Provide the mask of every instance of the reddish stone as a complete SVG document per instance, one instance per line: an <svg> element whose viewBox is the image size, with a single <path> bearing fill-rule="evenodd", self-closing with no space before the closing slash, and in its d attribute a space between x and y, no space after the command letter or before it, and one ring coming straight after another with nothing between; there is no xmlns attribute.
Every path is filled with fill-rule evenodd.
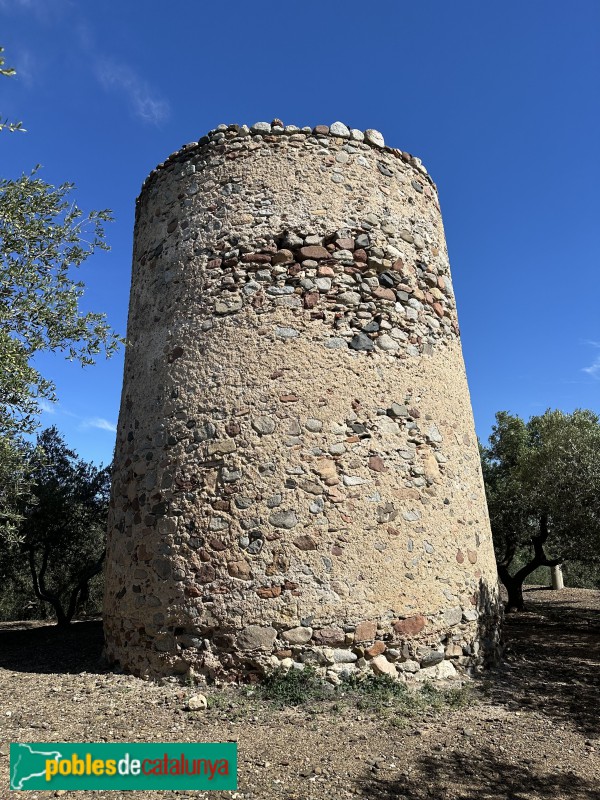
<svg viewBox="0 0 600 800"><path fill-rule="evenodd" d="M295 263L288 267L287 272L288 275L293 277L297 275L302 271L302 266L299 264Z"/></svg>
<svg viewBox="0 0 600 800"><path fill-rule="evenodd" d="M267 254L261 253L248 253L242 255L241 258L242 263L271 263L271 256Z"/></svg>
<svg viewBox="0 0 600 800"><path fill-rule="evenodd" d="M443 317L444 315L444 310L441 304L437 302L433 303L433 308L435 312L439 317Z"/></svg>
<svg viewBox="0 0 600 800"><path fill-rule="evenodd" d="M230 576L242 580L250 580L252 576L250 566L244 561L233 561L228 563L228 572Z"/></svg>
<svg viewBox="0 0 600 800"><path fill-rule="evenodd" d="M294 259L294 255L290 250L286 249L281 249L273 255L271 260L274 265L288 264L293 263Z"/></svg>
<svg viewBox="0 0 600 800"><path fill-rule="evenodd" d="M395 301L396 297L395 293L392 289L381 287L377 287L373 292L373 297L380 300L384 300Z"/></svg>
<svg viewBox="0 0 600 800"><path fill-rule="evenodd" d="M209 583L215 580L216 576L215 568L211 564L205 563L200 569L197 574L198 576L198 580L202 583Z"/></svg>
<svg viewBox="0 0 600 800"><path fill-rule="evenodd" d="M333 503L338 504L343 503L346 499L345 495L342 494L337 487L332 487L327 489L328 499Z"/></svg>
<svg viewBox="0 0 600 800"><path fill-rule="evenodd" d="M300 249L300 256L304 259L319 260L324 258L328 258L330 254L327 249L321 246L315 245L308 245L310 246L305 246Z"/></svg>
<svg viewBox="0 0 600 800"><path fill-rule="evenodd" d="M381 640L377 640L368 648L366 648L365 653L372 658L373 658L384 653L387 648L385 643Z"/></svg>
<svg viewBox="0 0 600 800"><path fill-rule="evenodd" d="M314 540L308 535L300 535L293 540L293 544L299 549L303 551L316 550L317 546Z"/></svg>
<svg viewBox="0 0 600 800"><path fill-rule="evenodd" d="M356 250L355 249L353 256L355 260L355 261L362 262L366 262L368 258L367 254L365 250L361 248L360 248Z"/></svg>
<svg viewBox="0 0 600 800"><path fill-rule="evenodd" d="M337 545L333 545L331 548L331 553L336 556L340 557L343 553L343 549Z"/></svg>
<svg viewBox="0 0 600 800"><path fill-rule="evenodd" d="M313 128L313 133L319 135L327 135L329 132L329 126L325 125L318 125Z"/></svg>
<svg viewBox="0 0 600 800"><path fill-rule="evenodd" d="M335 244L338 249L353 251L355 247L355 243L354 239L350 238L341 238L336 241Z"/></svg>
<svg viewBox="0 0 600 800"><path fill-rule="evenodd" d="M471 564L475 564L477 562L478 556L477 552L469 549L467 552L468 559Z"/></svg>
<svg viewBox="0 0 600 800"><path fill-rule="evenodd" d="M192 597L190 598L199 597L202 593L201 591L198 587L194 586L189 586L185 588L185 592L184 592L187 597Z"/></svg>
<svg viewBox="0 0 600 800"><path fill-rule="evenodd" d="M279 396L279 398L280 402L285 403L289 403L296 402L300 399L297 395L293 394L285 394L287 395L283 395Z"/></svg>
<svg viewBox="0 0 600 800"><path fill-rule="evenodd" d="M332 267L324 265L320 265L317 270L317 275L320 277L334 277L335 273Z"/></svg>
<svg viewBox="0 0 600 800"><path fill-rule="evenodd" d="M388 534L395 536L396 536L400 535L400 531L392 526L388 526L387 530Z"/></svg>
<svg viewBox="0 0 600 800"><path fill-rule="evenodd" d="M414 407L410 407L412 408L408 409L410 416L414 419L419 419L421 415L419 411L419 410Z"/></svg>
<svg viewBox="0 0 600 800"><path fill-rule="evenodd" d="M393 628L395 632L403 636L412 636L417 634L423 630L426 624L426 619L421 615L418 615L400 620L394 624Z"/></svg>
<svg viewBox="0 0 600 800"><path fill-rule="evenodd" d="M446 283L443 277L438 275L437 280L437 285L440 290L444 290L446 285Z"/></svg>
<svg viewBox="0 0 600 800"><path fill-rule="evenodd" d="M308 292L303 296L304 307L308 309L314 308L318 304L320 296L320 292Z"/></svg>
<svg viewBox="0 0 600 800"><path fill-rule="evenodd" d="M464 558L464 553L460 550L458 550L456 556L456 561L460 564L464 563L465 557Z"/></svg>
<svg viewBox="0 0 600 800"><path fill-rule="evenodd" d="M227 544L221 540L217 538L210 540L209 545L213 550L221 552L227 549Z"/></svg>
<svg viewBox="0 0 600 800"><path fill-rule="evenodd" d="M284 371L283 369L279 369L270 374L270 379L276 379L283 376L284 375Z"/></svg>
<svg viewBox="0 0 600 800"><path fill-rule="evenodd" d="M345 643L345 636L344 632L341 628L334 626L318 629L314 632L313 637L318 643L325 645L332 646L341 645Z"/></svg>
<svg viewBox="0 0 600 800"><path fill-rule="evenodd" d="M221 267L222 263L222 259L220 258L216 258L211 260L210 260L207 265L208 270L209 269L216 269Z"/></svg>
<svg viewBox="0 0 600 800"><path fill-rule="evenodd" d="M360 441L360 437L357 435L353 435L349 437L347 437L345 441L348 443L356 443Z"/></svg>
<svg viewBox="0 0 600 800"><path fill-rule="evenodd" d="M404 263L402 259L398 258L393 264L392 266L392 270L401 272L402 271L404 267Z"/></svg>
<svg viewBox="0 0 600 800"><path fill-rule="evenodd" d="M369 457L368 465L370 469L377 472L381 472L386 470L385 464L383 460L379 455L373 455Z"/></svg>
<svg viewBox="0 0 600 800"><path fill-rule="evenodd" d="M262 587L256 590L257 595L263 599L273 598L277 597L281 595L281 586L271 586L269 587Z"/></svg>
<svg viewBox="0 0 600 800"><path fill-rule="evenodd" d="M283 660L283 659L292 657L292 651L290 650L278 650L273 653L278 659Z"/></svg>
<svg viewBox="0 0 600 800"><path fill-rule="evenodd" d="M361 642L372 641L375 637L377 629L377 623L374 621L363 621L356 626L355 631L355 642L359 643Z"/></svg>
<svg viewBox="0 0 600 800"><path fill-rule="evenodd" d="M286 590L293 591L299 588L299 584L296 583L288 580L284 581L284 587L282 587Z"/></svg>

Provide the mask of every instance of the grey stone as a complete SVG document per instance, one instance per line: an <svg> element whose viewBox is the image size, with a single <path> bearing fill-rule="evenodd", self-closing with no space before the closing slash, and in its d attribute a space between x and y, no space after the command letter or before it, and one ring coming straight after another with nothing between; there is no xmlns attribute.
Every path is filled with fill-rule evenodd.
<svg viewBox="0 0 600 800"><path fill-rule="evenodd" d="M349 344L350 348L359 351L374 351L374 343L368 336L363 333L357 333L352 339Z"/></svg>
<svg viewBox="0 0 600 800"><path fill-rule="evenodd" d="M333 123L330 127L330 134L339 137L346 138L350 138L350 131L347 126L342 123L338 121Z"/></svg>
<svg viewBox="0 0 600 800"><path fill-rule="evenodd" d="M267 651L271 650L277 634L275 628L268 626L250 625L243 629L238 636L238 644L242 650L260 650Z"/></svg>
<svg viewBox="0 0 600 800"><path fill-rule="evenodd" d="M356 486L361 485L368 482L367 480L358 476L354 476L344 475L342 479L344 486Z"/></svg>
<svg viewBox="0 0 600 800"><path fill-rule="evenodd" d="M221 299L215 302L215 313L221 315L232 313L241 309L242 307L242 298L238 296L233 296L225 300Z"/></svg>
<svg viewBox="0 0 600 800"><path fill-rule="evenodd" d="M348 291L340 294L336 299L338 303L354 306L354 305L358 305L361 301L361 297L360 293Z"/></svg>
<svg viewBox="0 0 600 800"><path fill-rule="evenodd" d="M454 625L459 625L462 621L463 612L461 606L454 606L454 608L447 608L444 612L444 623L451 626Z"/></svg>
<svg viewBox="0 0 600 800"><path fill-rule="evenodd" d="M252 125L250 129L252 133L258 133L262 134L271 132L271 124L266 122L258 122Z"/></svg>
<svg viewBox="0 0 600 800"><path fill-rule="evenodd" d="M259 417L254 417L251 421L252 428L260 435L268 435L274 432L276 425L275 421L272 417L263 416Z"/></svg>
<svg viewBox="0 0 600 800"><path fill-rule="evenodd" d="M296 513L292 510L275 512L269 516L269 520L270 524L277 528L290 529L294 527L298 524Z"/></svg>
<svg viewBox="0 0 600 800"><path fill-rule="evenodd" d="M323 422L320 420L312 418L308 418L304 426L311 432L320 432L323 427ZM344 346L346 346L345 340L341 340L344 342Z"/></svg>
<svg viewBox="0 0 600 800"><path fill-rule="evenodd" d="M324 502L323 498L319 497L309 505L309 511L313 514L317 514L321 513L324 509Z"/></svg>
<svg viewBox="0 0 600 800"><path fill-rule="evenodd" d="M400 345L392 338L388 334L383 334L376 339L376 346L385 351L395 351L399 349Z"/></svg>
<svg viewBox="0 0 600 800"><path fill-rule="evenodd" d="M419 662L422 669L423 668L430 667L443 661L445 656L443 651L431 649L424 650L420 649L418 653Z"/></svg>
<svg viewBox="0 0 600 800"><path fill-rule="evenodd" d="M379 147L384 147L385 143L383 135L379 131L372 129L368 129L364 131L365 140L369 143Z"/></svg>
<svg viewBox="0 0 600 800"><path fill-rule="evenodd" d="M363 142L365 137L364 138L364 134L361 130L355 129L351 129L350 132L350 136L353 141Z"/></svg>
<svg viewBox="0 0 600 800"><path fill-rule="evenodd" d="M453 664L448 660L443 660L436 664L425 667L415 674L415 680L419 681L438 680L443 680L454 679L458 677L458 674Z"/></svg>
<svg viewBox="0 0 600 800"><path fill-rule="evenodd" d="M297 338L300 334L298 330L291 327L286 327L278 326L275 330L275 335L279 338L286 339ZM294 287L288 287L293 288Z"/></svg>
<svg viewBox="0 0 600 800"><path fill-rule="evenodd" d="M282 633L282 637L291 644L299 645L307 643L312 638L312 627L299 626L298 627L292 628Z"/></svg>
<svg viewBox="0 0 600 800"><path fill-rule="evenodd" d="M333 349L346 349L348 346L348 342L344 339L337 337L331 337L324 342L326 348Z"/></svg>
<svg viewBox="0 0 600 800"><path fill-rule="evenodd" d="M420 667L419 663L416 660L408 659L397 664L397 668L404 672L411 673L415 673L419 671Z"/></svg>
<svg viewBox="0 0 600 800"><path fill-rule="evenodd" d="M337 648L333 650L333 662L336 664L346 664L356 662L358 658L358 656L350 650L341 648Z"/></svg>

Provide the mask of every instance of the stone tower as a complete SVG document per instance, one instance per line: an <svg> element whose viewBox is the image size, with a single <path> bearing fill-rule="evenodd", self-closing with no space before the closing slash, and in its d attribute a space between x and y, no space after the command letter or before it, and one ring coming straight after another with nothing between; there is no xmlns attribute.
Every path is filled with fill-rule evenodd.
<svg viewBox="0 0 600 800"><path fill-rule="evenodd" d="M108 658L139 674L200 674L243 678L278 665L299 669L311 662L335 682L342 673L371 670L413 680L448 676L478 667L495 648L497 625L497 577L437 190L419 159L386 145L380 132L351 130L341 123L308 129L274 123L222 126L170 156L147 178L137 202L128 337L110 516L104 619Z"/></svg>

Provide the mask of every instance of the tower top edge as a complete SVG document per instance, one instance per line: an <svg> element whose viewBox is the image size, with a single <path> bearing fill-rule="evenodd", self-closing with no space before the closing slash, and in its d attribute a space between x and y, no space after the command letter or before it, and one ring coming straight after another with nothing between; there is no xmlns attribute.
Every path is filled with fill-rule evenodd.
<svg viewBox="0 0 600 800"><path fill-rule="evenodd" d="M357 146L368 146L374 150L389 154L402 160L413 168L437 191L437 187L420 158L400 149L386 145L383 135L375 129L360 130L347 126L341 122L335 122L330 125L321 125L300 127L293 125L284 125L280 120L276 119L271 122L257 122L250 126L235 124L220 124L196 141L185 144L171 154L151 171L142 184L140 196L153 179L165 169L176 163L183 163L192 158L205 148L242 139L276 144L280 139L293 136L324 142L329 139Z"/></svg>

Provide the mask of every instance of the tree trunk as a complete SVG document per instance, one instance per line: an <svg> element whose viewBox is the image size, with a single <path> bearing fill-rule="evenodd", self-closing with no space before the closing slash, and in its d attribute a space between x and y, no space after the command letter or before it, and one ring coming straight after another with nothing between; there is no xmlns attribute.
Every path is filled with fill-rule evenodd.
<svg viewBox="0 0 600 800"><path fill-rule="evenodd" d="M498 572L501 580L507 591L508 599L504 609L508 613L511 611L524 611L523 585L524 577L520 577L519 572L514 576L510 575L506 566L502 565L498 565Z"/></svg>

